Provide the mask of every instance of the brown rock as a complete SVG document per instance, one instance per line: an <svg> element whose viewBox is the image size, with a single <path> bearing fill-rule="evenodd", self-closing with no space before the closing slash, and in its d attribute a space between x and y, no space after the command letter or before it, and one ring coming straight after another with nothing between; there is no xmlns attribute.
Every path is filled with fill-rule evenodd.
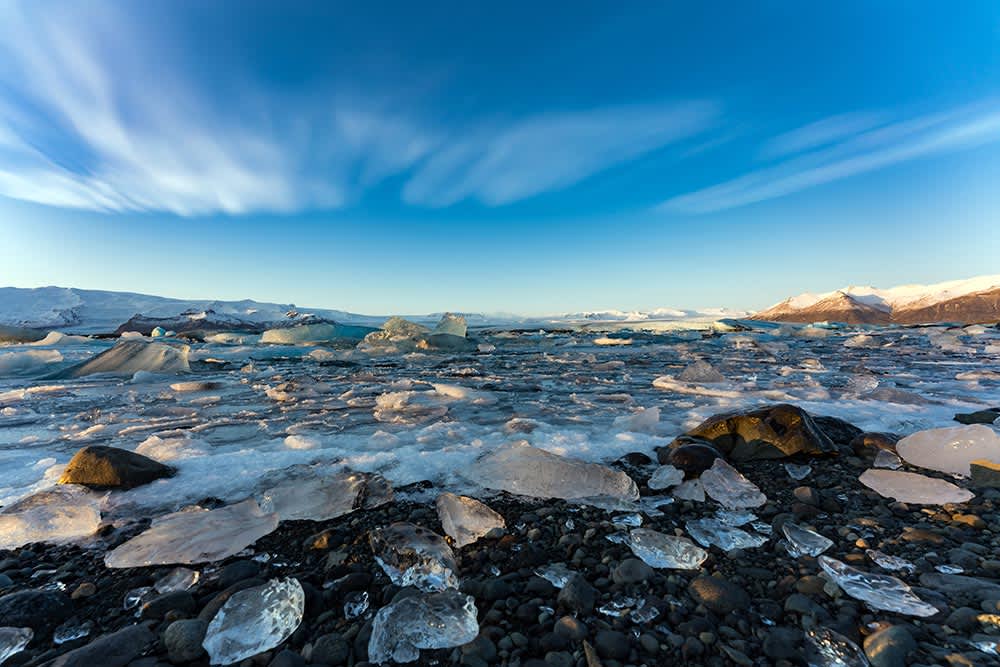
<svg viewBox="0 0 1000 667"><path fill-rule="evenodd" d="M175 474L174 469L147 457L124 449L102 446L88 446L78 451L71 460L59 480L60 484L78 484L90 487L130 489Z"/></svg>

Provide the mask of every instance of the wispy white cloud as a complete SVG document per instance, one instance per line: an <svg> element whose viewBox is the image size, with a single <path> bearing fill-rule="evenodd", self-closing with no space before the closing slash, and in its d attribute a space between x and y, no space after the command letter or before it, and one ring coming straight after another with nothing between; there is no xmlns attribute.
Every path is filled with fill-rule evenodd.
<svg viewBox="0 0 1000 667"><path fill-rule="evenodd" d="M688 102L541 114L499 122L468 122L456 127L429 122L416 104L387 103L372 92L314 91L305 99L286 99L246 74L235 88L243 91L239 99L223 99L173 54L177 47L164 25L155 25L132 5L107 3L0 3L0 196L62 207L108 211L166 211L182 215L226 214L342 207L358 200L366 190L392 176L402 176L402 199L414 206L444 206L468 199L498 206L568 186L704 129L717 115L713 104Z"/></svg>
<svg viewBox="0 0 1000 667"><path fill-rule="evenodd" d="M761 150L761 157L767 159L775 159L823 147L849 138L876 127L886 121L885 114L857 112L835 115L816 121L777 136L765 143Z"/></svg>
<svg viewBox="0 0 1000 667"><path fill-rule="evenodd" d="M1000 104L991 103L965 107L890 123L854 134L829 146L788 159L774 166L753 171L731 180L671 198L659 206L663 210L691 214L716 212L785 196L814 187L929 156L976 147L1000 140Z"/></svg>

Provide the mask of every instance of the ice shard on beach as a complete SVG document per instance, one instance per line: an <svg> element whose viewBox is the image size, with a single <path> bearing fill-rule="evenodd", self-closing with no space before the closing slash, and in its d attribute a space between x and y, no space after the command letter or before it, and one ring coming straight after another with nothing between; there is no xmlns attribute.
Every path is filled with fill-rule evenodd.
<svg viewBox="0 0 1000 667"><path fill-rule="evenodd" d="M91 535L98 529L101 519L100 505L102 497L79 485L61 485L50 490L37 493L17 501L0 512L0 549L14 549L33 542L47 542L56 543L74 540Z"/></svg>
<svg viewBox="0 0 1000 667"><path fill-rule="evenodd" d="M782 531L787 540L787 548L790 555L795 558L806 556L816 557L834 545L833 541L818 533L788 521L782 525Z"/></svg>
<svg viewBox="0 0 1000 667"><path fill-rule="evenodd" d="M869 667L870 663L862 649L853 642L842 635L828 628L816 627L808 630L805 635L807 644L806 656L809 667Z"/></svg>
<svg viewBox="0 0 1000 667"><path fill-rule="evenodd" d="M254 499L249 499L242 502L212 510L195 507L163 516L153 522L150 528L105 554L105 564L110 568L124 568L171 564L189 564L218 561L237 553L260 538L276 529L279 521L279 514L264 512Z"/></svg>
<svg viewBox="0 0 1000 667"><path fill-rule="evenodd" d="M819 556L818 562L825 574L849 595L866 603L873 608L908 615L922 617L932 616L938 613L938 609L917 597L905 582L889 575L869 573L850 566L838 560L825 556Z"/></svg>
<svg viewBox="0 0 1000 667"><path fill-rule="evenodd" d="M260 494L259 501L265 511L278 513L280 520L301 520L326 521L349 513L359 508L362 499L374 500L367 489L389 489L388 494L380 497L382 503L391 499L391 488L381 476L340 470L330 471L326 464L294 466L288 469L276 472L271 478L275 483Z"/></svg>
<svg viewBox="0 0 1000 667"><path fill-rule="evenodd" d="M1000 463L1000 434L988 426L981 424L968 425L919 431L903 438L896 444L896 451L901 458L912 465L932 470L966 476L970 475L970 462L979 459L985 459Z"/></svg>
<svg viewBox="0 0 1000 667"><path fill-rule="evenodd" d="M706 470L700 477L703 489L707 495L725 507L733 509L740 509L758 507L766 503L767 499L757 486L748 480L738 471L721 458L717 458L710 469Z"/></svg>
<svg viewBox="0 0 1000 667"><path fill-rule="evenodd" d="M599 464L589 463L558 455L533 447L524 440L502 445L478 460L472 467L472 475L482 486L518 494L544 498L578 499L603 496L632 501L638 500L639 492L635 482L625 473Z"/></svg>
<svg viewBox="0 0 1000 667"><path fill-rule="evenodd" d="M463 547L493 532L500 532L506 527L503 517L478 500L446 492L439 495L436 501L436 508L444 530L457 547Z"/></svg>
<svg viewBox="0 0 1000 667"><path fill-rule="evenodd" d="M676 486L680 484L684 481L684 472L671 465L661 465L653 474L647 483L648 488L655 490L660 490Z"/></svg>
<svg viewBox="0 0 1000 667"><path fill-rule="evenodd" d="M34 636L34 631L30 628L0 627L0 666L10 657L20 652L30 643Z"/></svg>
<svg viewBox="0 0 1000 667"><path fill-rule="evenodd" d="M669 535L651 529L637 528L629 532L624 542L636 556L652 567L691 570L698 569L708 556L708 552L696 545L687 538Z"/></svg>
<svg viewBox="0 0 1000 667"><path fill-rule="evenodd" d="M414 586L425 591L438 591L458 587L457 566L453 552L443 537L423 527L408 522L399 522L373 530L369 535L369 543L377 561L396 586Z"/></svg>
<svg viewBox="0 0 1000 667"><path fill-rule="evenodd" d="M203 645L213 665L230 665L252 657L276 647L292 635L302 621L305 605L305 593L297 578L273 579L266 584L237 591L223 605L209 623Z"/></svg>
<svg viewBox="0 0 1000 667"><path fill-rule="evenodd" d="M917 504L935 504L964 503L975 497L973 493L947 481L915 473L884 469L869 469L859 477L859 481L882 496L903 502Z"/></svg>
<svg viewBox="0 0 1000 667"><path fill-rule="evenodd" d="M768 541L768 537L750 533L734 526L728 525L716 519L704 518L685 522L685 527L687 531L697 542L706 547L716 546L724 551L739 549L757 548L764 544Z"/></svg>
<svg viewBox="0 0 1000 667"><path fill-rule="evenodd" d="M375 664L384 664L389 662L406 663L419 659L421 649L449 648L466 644L474 640L479 633L479 626L474 598L453 590L435 593L421 593L402 598L380 609L373 622L368 647L368 659Z"/></svg>

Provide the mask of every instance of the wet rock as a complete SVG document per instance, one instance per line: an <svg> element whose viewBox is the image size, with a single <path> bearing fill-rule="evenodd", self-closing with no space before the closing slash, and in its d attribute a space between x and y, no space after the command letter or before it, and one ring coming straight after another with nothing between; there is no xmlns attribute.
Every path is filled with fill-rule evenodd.
<svg viewBox="0 0 1000 667"><path fill-rule="evenodd" d="M45 667L93 667L97 665L104 667L124 667L143 654L156 638L152 631L144 625L132 625L113 633L105 635L84 646L64 654L47 663Z"/></svg>
<svg viewBox="0 0 1000 667"><path fill-rule="evenodd" d="M628 658L630 643L628 638L624 633L611 630L603 630L597 633L594 642L594 648L601 657L623 661Z"/></svg>
<svg viewBox="0 0 1000 667"><path fill-rule="evenodd" d="M687 433L687 437L708 440L728 458L737 461L780 458L800 453L809 454L828 454L836 452L836 445L808 413L798 407L787 404L779 404L751 411L728 413L713 416ZM681 446L686 442L678 439L671 446Z"/></svg>
<svg viewBox="0 0 1000 667"><path fill-rule="evenodd" d="M850 441L849 446L857 456L871 458L877 455L878 451L887 451L895 453L895 447L900 438L895 434L879 432L864 432L855 437Z"/></svg>
<svg viewBox="0 0 1000 667"><path fill-rule="evenodd" d="M1000 488L1000 462L996 462L985 459L978 459L970 462L971 482L973 486L981 488Z"/></svg>
<svg viewBox="0 0 1000 667"><path fill-rule="evenodd" d="M737 609L748 608L750 604L750 597L743 588L725 579L711 576L702 576L695 579L689 584L688 591L693 599L711 612L721 615L725 615Z"/></svg>
<svg viewBox="0 0 1000 667"><path fill-rule="evenodd" d="M990 409L966 413L959 413L954 416L954 420L962 424L968 425L977 424L991 424L1000 418L1000 411Z"/></svg>
<svg viewBox="0 0 1000 667"><path fill-rule="evenodd" d="M175 469L145 456L127 450L111 447L94 445L82 448L73 456L59 480L60 484L77 484L93 488L112 488L129 489L146 484L159 479L174 476Z"/></svg>
<svg viewBox="0 0 1000 667"><path fill-rule="evenodd" d="M554 633L558 636L562 637L572 642L580 641L586 638L589 632L587 626L582 622L576 618L571 616L563 616L554 624Z"/></svg>
<svg viewBox="0 0 1000 667"><path fill-rule="evenodd" d="M34 590L25 590L0 597L0 627L27 627L39 634L49 631L71 616L73 612L72 605L66 596L57 592Z"/></svg>
<svg viewBox="0 0 1000 667"><path fill-rule="evenodd" d="M904 626L896 625L884 628L867 637L863 644L864 651L873 667L907 667L909 654L917 648L917 644L908 630Z"/></svg>
<svg viewBox="0 0 1000 667"><path fill-rule="evenodd" d="M579 614L587 614L593 611L598 595L598 591L579 574L573 574L558 595L558 603L562 606Z"/></svg>
<svg viewBox="0 0 1000 667"><path fill-rule="evenodd" d="M184 614L190 614L194 612L196 604L192 595L186 591L175 591L157 597L144 604L141 609L140 615L141 619L163 619L168 612L175 611Z"/></svg>
<svg viewBox="0 0 1000 667"><path fill-rule="evenodd" d="M629 558L624 560L617 566L613 572L612 577L615 583L622 584L636 583L645 581L654 575L654 569L639 559Z"/></svg>
<svg viewBox="0 0 1000 667"><path fill-rule="evenodd" d="M699 442L689 438L682 441L678 438L676 446L658 448L657 453L660 464L671 465L689 474L698 475L710 468L716 459L721 457L722 453L715 447L707 442Z"/></svg>
<svg viewBox="0 0 1000 667"><path fill-rule="evenodd" d="M762 650L767 657L774 659L791 659L800 655L802 650L803 632L797 628L783 627L775 627L767 632L762 645Z"/></svg>
<svg viewBox="0 0 1000 667"><path fill-rule="evenodd" d="M163 635L163 642L168 654L170 661L176 664L190 662L198 659L205 653L202 645L208 625L206 621L198 619L183 619L175 621L168 626Z"/></svg>

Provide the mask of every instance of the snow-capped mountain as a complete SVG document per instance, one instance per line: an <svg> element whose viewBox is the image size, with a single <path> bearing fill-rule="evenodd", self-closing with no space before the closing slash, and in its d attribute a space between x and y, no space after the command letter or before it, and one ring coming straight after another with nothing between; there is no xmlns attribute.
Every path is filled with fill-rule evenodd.
<svg viewBox="0 0 1000 667"><path fill-rule="evenodd" d="M853 286L822 294L805 293L787 299L752 316L759 320L801 322L836 321L858 324L916 324L946 321L951 322L1000 322L1000 275L989 275L962 280L949 281L930 285L906 285L885 289L868 286Z"/></svg>

